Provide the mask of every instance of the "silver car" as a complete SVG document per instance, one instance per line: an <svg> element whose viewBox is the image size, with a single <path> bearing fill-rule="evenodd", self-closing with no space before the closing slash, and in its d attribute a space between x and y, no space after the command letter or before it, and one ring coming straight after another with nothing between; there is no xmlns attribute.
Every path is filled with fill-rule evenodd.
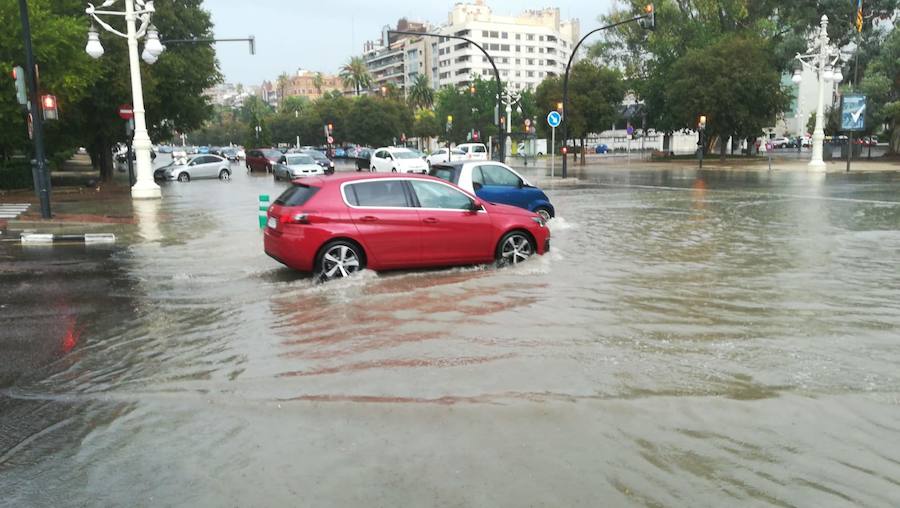
<svg viewBox="0 0 900 508"><path fill-rule="evenodd" d="M159 169L163 173L163 177L167 180L176 180L182 182L188 182L193 179L208 178L218 178L221 180L229 180L231 176L231 170L228 161L220 156L208 154L189 157L185 160L178 160L169 165Z"/></svg>
<svg viewBox="0 0 900 508"><path fill-rule="evenodd" d="M325 171L315 160L312 156L302 153L288 153L281 157L277 163L272 167L272 173L275 180L285 179L290 180L296 178L307 176L324 175Z"/></svg>

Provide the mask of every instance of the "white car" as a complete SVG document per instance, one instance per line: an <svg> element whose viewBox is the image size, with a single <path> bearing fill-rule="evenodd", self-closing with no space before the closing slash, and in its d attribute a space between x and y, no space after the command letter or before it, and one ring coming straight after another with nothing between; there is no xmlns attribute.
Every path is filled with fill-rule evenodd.
<svg viewBox="0 0 900 508"><path fill-rule="evenodd" d="M208 154L192 156L182 163L176 161L171 164L155 170L154 175L154 179L176 180L180 182L188 182L193 179L208 178L218 178L221 180L229 180L231 175L230 163L225 159L219 156Z"/></svg>
<svg viewBox="0 0 900 508"><path fill-rule="evenodd" d="M275 180L285 179L289 180L295 178L309 176L324 175L325 171L315 160L311 155L300 153L287 153L272 167L272 173Z"/></svg>
<svg viewBox="0 0 900 508"><path fill-rule="evenodd" d="M465 143L457 146L457 149L463 152L467 160L487 160L488 156L487 149L485 145L481 143Z"/></svg>
<svg viewBox="0 0 900 508"><path fill-rule="evenodd" d="M370 171L375 172L421 173L424 174L428 172L428 165L419 155L406 148L394 148L385 147L377 149L373 153L370 162Z"/></svg>
<svg viewBox="0 0 900 508"><path fill-rule="evenodd" d="M441 148L431 153L426 159L427 164L430 166L436 163L443 163L448 162L448 148ZM453 161L466 160L466 153L458 149L453 149L451 153L451 160Z"/></svg>

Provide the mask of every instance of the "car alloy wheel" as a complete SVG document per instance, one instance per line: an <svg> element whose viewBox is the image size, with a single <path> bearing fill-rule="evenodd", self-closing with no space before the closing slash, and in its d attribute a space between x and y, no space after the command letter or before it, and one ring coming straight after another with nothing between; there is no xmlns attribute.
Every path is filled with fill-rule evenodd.
<svg viewBox="0 0 900 508"><path fill-rule="evenodd" d="M227 181L230 180L230 173L227 169L222 169L219 173L218 178L223 181Z"/></svg>
<svg viewBox="0 0 900 508"><path fill-rule="evenodd" d="M190 178L189 174L185 173L180 173L177 179L178 179L179 182L189 182Z"/></svg>
<svg viewBox="0 0 900 508"><path fill-rule="evenodd" d="M326 246L320 258L319 265L319 277L320 281L327 281L339 278L347 277L362 269L363 265L361 259L361 255L357 247L350 243L342 241L337 241Z"/></svg>
<svg viewBox="0 0 900 508"><path fill-rule="evenodd" d="M504 236L499 245L497 258L500 263L505 265L510 264L514 265L527 260L534 254L534 248L530 239L525 233L514 231Z"/></svg>

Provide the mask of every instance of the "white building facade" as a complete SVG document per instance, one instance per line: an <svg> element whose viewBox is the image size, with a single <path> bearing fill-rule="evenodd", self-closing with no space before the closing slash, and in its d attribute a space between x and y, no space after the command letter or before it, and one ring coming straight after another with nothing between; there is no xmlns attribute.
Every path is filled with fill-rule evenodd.
<svg viewBox="0 0 900 508"><path fill-rule="evenodd" d="M563 74L573 47L580 35L579 20L562 21L558 7L539 10L528 10L517 16L498 16L481 0L474 3L457 3L449 14L447 24L440 27L439 32L444 34L464 36L478 43L492 56L499 71L501 80L514 90L535 89L545 77ZM494 79L494 71L490 63L480 50L473 45L459 39L445 39L441 41L432 41L432 66L430 80L436 88L448 85L463 86L469 84L473 75L489 80Z"/></svg>

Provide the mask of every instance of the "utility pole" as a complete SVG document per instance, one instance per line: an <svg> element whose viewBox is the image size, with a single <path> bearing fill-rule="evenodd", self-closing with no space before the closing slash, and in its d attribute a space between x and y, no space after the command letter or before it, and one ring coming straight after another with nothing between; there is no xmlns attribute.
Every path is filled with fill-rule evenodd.
<svg viewBox="0 0 900 508"><path fill-rule="evenodd" d="M47 172L43 133L43 114L39 94L38 80L39 78L34 58L28 11L27 0L19 0L19 4L26 58L25 74L29 92L28 113L32 120L33 130L34 152L37 176L36 181L38 188L42 218L47 219L51 218L50 197L50 176Z"/></svg>

